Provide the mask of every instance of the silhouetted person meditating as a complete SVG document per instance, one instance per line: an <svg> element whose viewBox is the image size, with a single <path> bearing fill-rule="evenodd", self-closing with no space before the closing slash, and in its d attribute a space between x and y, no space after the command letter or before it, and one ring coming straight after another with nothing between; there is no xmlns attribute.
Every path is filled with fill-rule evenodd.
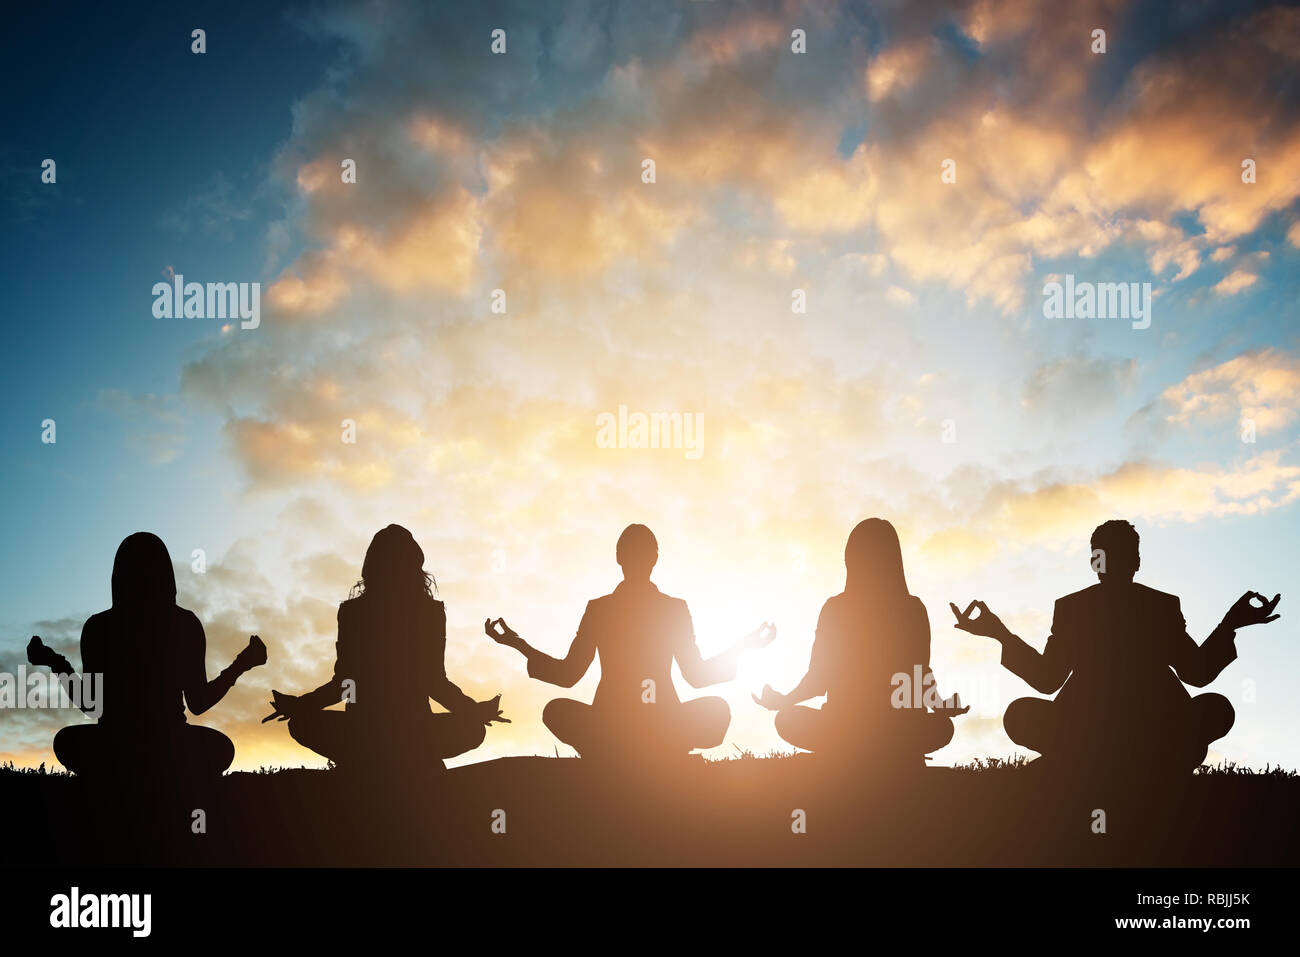
<svg viewBox="0 0 1300 957"><path fill-rule="evenodd" d="M448 679L445 669L446 619L444 604L432 596L431 577L423 570L424 554L408 530L393 523L377 533L368 547L355 595L339 605L336 662L331 680L300 697L273 691L271 719L287 720L291 737L342 768L398 772L441 767L441 761L476 748L483 742L487 725L494 721L509 723L500 713L500 696L478 703ZM430 697L446 708L446 713L434 713L430 707ZM345 700L344 711L322 710Z"/></svg>
<svg viewBox="0 0 1300 957"><path fill-rule="evenodd" d="M820 614L808 671L789 694L781 694L766 685L754 701L776 712L776 729L783 739L801 749L899 765L923 765L924 756L947 745L953 734L952 716L967 712L956 695L948 702L940 697L930 665L930 627L925 605L908 591L898 536L891 522L876 517L860 522L851 532L845 549L846 581L844 592L827 600ZM826 694L826 705L820 709L800 706L800 702Z"/></svg>
<svg viewBox="0 0 1300 957"><path fill-rule="evenodd" d="M616 556L625 576L613 593L589 602L567 655L560 660L531 647L501 619L485 621L485 632L497 642L520 651L527 659L529 676L565 688L578 683L599 654L601 677L591 705L567 698L554 699L544 708L543 722L554 734L584 757L647 759L682 756L697 748L719 746L730 723L730 710L723 698L709 697L680 702L673 685L670 668L675 658L685 680L696 689L734 679L742 652L771 643L776 628L766 623L717 656L705 661L698 648L686 602L662 594L649 579L658 558L657 541L648 527L638 524L628 526L617 540Z"/></svg>
<svg viewBox="0 0 1300 957"><path fill-rule="evenodd" d="M952 603L957 628L1001 642L1003 665L1045 695L1061 690L1056 699L1022 698L1011 703L1003 719L1011 740L1042 755L1046 760L1098 771L1110 770L1137 776L1190 771L1205 759L1209 744L1229 732L1234 720L1233 708L1224 696L1212 693L1190 697L1182 682L1199 688L1211 683L1236 656L1235 631L1245 626L1273 621L1280 594L1270 601L1251 591L1240 597L1201 646L1188 635L1178 598L1132 581L1140 565L1138 532L1129 522L1116 520L1100 524L1091 536L1092 564L1100 583L1057 600L1050 638L1041 654L1009 631L983 601L972 601L964 612Z"/></svg>
<svg viewBox="0 0 1300 957"><path fill-rule="evenodd" d="M83 673L77 676L68 661L34 636L28 646L29 661L58 673L71 697L71 683L101 680L102 712L97 724L68 726L57 732L52 746L59 761L79 777L135 783L171 779L193 780L218 776L231 764L235 751L230 739L217 730L186 723L185 707L198 716L217 704L245 672L266 662L266 647L255 634L227 668L210 681L206 674L206 640L202 624L192 612L177 605L174 571L166 546L155 534L139 532L126 537L117 550L112 573L112 608L92 616L84 625L80 645Z"/></svg>

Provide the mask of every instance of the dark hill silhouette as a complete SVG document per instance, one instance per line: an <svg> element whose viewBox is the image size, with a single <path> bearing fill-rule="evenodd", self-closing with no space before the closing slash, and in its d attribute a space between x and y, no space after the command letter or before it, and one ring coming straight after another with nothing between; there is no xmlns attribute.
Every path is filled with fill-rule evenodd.
<svg viewBox="0 0 1300 957"><path fill-rule="evenodd" d="M1046 865L1283 866L1300 859L1300 777L1290 774L1197 773L1174 785L1133 792L1056 789L1031 767L923 768L908 776L874 775L869 767L849 781L815 754L700 763L670 776L610 777L583 759L515 757L469 765L410 780L402 790L380 794L366 781L338 769L226 774L202 799L208 833L192 834L193 808L178 797L161 809L140 806L110 809L86 800L83 783L70 776L0 770L0 808L21 825L6 841L10 853L27 866L122 865L440 865L979 866ZM793 810L806 813L807 833L791 832ZM506 833L492 833L493 811L504 810ZM1106 811L1106 834L1092 831L1097 809Z"/></svg>

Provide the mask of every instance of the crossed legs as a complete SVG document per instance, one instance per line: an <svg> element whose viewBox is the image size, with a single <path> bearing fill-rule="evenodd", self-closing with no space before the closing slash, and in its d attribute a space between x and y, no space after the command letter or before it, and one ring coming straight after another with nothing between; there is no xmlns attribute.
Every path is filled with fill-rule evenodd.
<svg viewBox="0 0 1300 957"><path fill-rule="evenodd" d="M1098 761L1134 759L1154 768L1167 768L1180 771L1193 769L1205 759L1209 744L1228 733L1236 718L1230 702L1221 694L1207 693L1192 697L1180 714L1167 717L1144 728L1118 726L1115 720L1088 721L1067 713L1054 701L1030 697L1014 700L1004 714L1004 727L1012 741L1045 756L1092 757Z"/></svg>
<svg viewBox="0 0 1300 957"><path fill-rule="evenodd" d="M116 777L145 779L158 773L171 773L180 778L199 779L219 776L232 763L235 752L234 745L228 737L215 729L183 723L159 729L140 730L106 726L102 724L68 726L56 733L53 744L56 757L66 768L81 777L100 779Z"/></svg>
<svg viewBox="0 0 1300 957"><path fill-rule="evenodd" d="M447 713L430 713L409 724L392 724L380 728L345 711L320 710L297 715L288 722L290 736L300 744L342 766L400 764L408 760L420 763L443 760L472 750L480 745L485 737L486 727L478 717Z"/></svg>
<svg viewBox="0 0 1300 957"><path fill-rule="evenodd" d="M686 754L694 749L705 749L720 745L730 723L730 708L721 697L705 697L675 704L646 704L619 711L603 709L571 699L557 699L550 702L543 711L543 722L557 738L573 747L583 756L628 752L645 752Z"/></svg>
<svg viewBox="0 0 1300 957"><path fill-rule="evenodd" d="M951 716L919 711L897 712L896 719L874 730L868 722L853 720L825 708L820 709L804 706L791 706L777 712L775 721L777 733L788 743L807 751L843 753L864 752L894 753L903 756L922 756L941 749L951 741L954 729Z"/></svg>

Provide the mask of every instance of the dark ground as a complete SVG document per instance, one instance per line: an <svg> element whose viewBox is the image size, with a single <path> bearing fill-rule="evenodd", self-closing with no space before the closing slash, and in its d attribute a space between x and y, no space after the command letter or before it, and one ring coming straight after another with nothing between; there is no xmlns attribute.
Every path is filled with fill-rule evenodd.
<svg viewBox="0 0 1300 957"><path fill-rule="evenodd" d="M306 769L228 774L202 795L107 800L72 776L0 769L0 806L11 826L6 842L13 859L33 866L236 865L267 866L395 865L1026 866L1289 866L1300 863L1300 778L1291 772L1249 773L1232 769L1204 770L1175 783L1137 788L1053 780L1034 765L918 769L908 774L848 779L813 755L691 763L659 773L643 768L606 769L574 759L516 757L470 765L423 778L411 776L386 785L376 777ZM205 811L207 833L192 833L193 808ZM806 834L792 833L795 808L806 814ZM1106 834L1093 833L1094 809L1104 810ZM492 833L495 810L505 811L505 834Z"/></svg>

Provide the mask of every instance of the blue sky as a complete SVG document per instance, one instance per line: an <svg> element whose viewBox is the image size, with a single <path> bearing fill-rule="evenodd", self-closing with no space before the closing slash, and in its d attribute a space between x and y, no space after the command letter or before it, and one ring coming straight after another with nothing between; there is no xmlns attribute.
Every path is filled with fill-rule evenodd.
<svg viewBox="0 0 1300 957"><path fill-rule="evenodd" d="M261 718L270 687L303 691L329 674L334 607L357 576L368 536L392 520L413 528L449 605L451 674L479 698L499 691L517 723L493 730L481 755L551 751L538 714L550 694L476 631L484 617L502 615L547 651L562 651L586 601L616 584L612 544L626 523L645 520L661 538L660 587L689 601L706 652L772 618L782 637L725 692L735 717L725 750L780 746L749 691L799 678L821 602L842 587L842 542L857 519L880 514L899 526L911 583L931 611L936 671L992 685L939 761L1012 752L997 716L1026 687L997 672L995 650L950 629L946 601L983 597L1032 643L1046 639L1053 598L1088 585L1087 534L1103 518L1130 517L1143 533L1143 581L1181 596L1193 637L1202 638L1242 590L1283 591L1296 576L1300 359L1295 310L1300 290L1300 147L1295 74L1300 18L1292 5L1083 2L1064 13L1010 0L933 6L673 3L295 5L230 11L219 5L16 15L4 37L3 214L6 447L3 667L13 670L31 633L73 651L81 620L106 605L113 549L132 530L158 531L178 564L182 598L204 618L214 672L257 630L273 658L206 719L235 736L241 766L314 760ZM1242 657L1213 687L1235 701L1239 723L1215 754L1249 763L1300 763L1285 679L1297 663L1286 597L1280 622L1242 634ZM170 266L191 280L262 282L262 327L223 332L215 321L154 319L150 291ZM1156 298L1149 330L1121 320L1044 318L1043 284L1068 272L1083 282L1151 282ZM704 415L706 453L598 447L594 420L617 407ZM38 764L66 714L0 715L9 758ZM357 445L339 442L342 418L359 423ZM42 419L57 420L58 443L39 443ZM57 160L58 184L39 182L43 158ZM206 575L188 572L193 548L208 554ZM1241 158L1257 160L1257 183L1241 183ZM357 160L357 184L340 182L342 159ZM194 27L207 30L207 53L189 52ZM494 28L507 30L507 53L489 52ZM508 293L507 314L489 311L492 290ZM807 292L808 312L790 312L792 289ZM1090 51L1092 29L1107 30L1107 52ZM1257 442L1241 442L1241 420L1258 422ZM808 52L791 51L793 29L806 30ZM942 160L956 161L956 183L941 182ZM657 182L642 181L642 159L656 160Z"/></svg>

